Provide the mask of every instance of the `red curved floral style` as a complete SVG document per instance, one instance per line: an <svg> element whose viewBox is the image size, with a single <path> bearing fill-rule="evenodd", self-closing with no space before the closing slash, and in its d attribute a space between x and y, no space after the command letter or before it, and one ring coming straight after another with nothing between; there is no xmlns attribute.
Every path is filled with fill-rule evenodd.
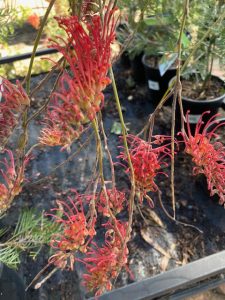
<svg viewBox="0 0 225 300"><path fill-rule="evenodd" d="M110 66L110 47L115 37L115 28L117 20L114 17L115 9L107 9L103 19L98 15L89 16L81 21L75 16L56 18L60 27L66 31L67 35L67 40L65 41L58 37L58 42L53 42L52 46L59 50L63 55L70 68L70 72L64 71L60 79L58 90L52 95L45 122L47 123L46 127L42 130L40 140L42 144L53 146L57 145L68 147L81 133L84 125L94 119L97 113L103 105L104 101L104 96L102 92L110 82L107 73Z"/></svg>
<svg viewBox="0 0 225 300"><path fill-rule="evenodd" d="M223 144L217 141L213 141L212 138L216 136L215 132L218 127L225 125L223 124L216 125L217 123L216 117L219 115L217 114L211 117L209 121L205 125L202 121L202 117L210 112L203 113L196 126L194 134L192 134L190 127L188 113L186 117L187 121L187 133L182 133L183 138L185 145L185 152L192 156L192 161L194 162L195 166L193 170L194 175L200 174L204 174L207 180L208 188L211 196L217 194L219 197L219 203L224 205L225 201L225 148Z"/></svg>

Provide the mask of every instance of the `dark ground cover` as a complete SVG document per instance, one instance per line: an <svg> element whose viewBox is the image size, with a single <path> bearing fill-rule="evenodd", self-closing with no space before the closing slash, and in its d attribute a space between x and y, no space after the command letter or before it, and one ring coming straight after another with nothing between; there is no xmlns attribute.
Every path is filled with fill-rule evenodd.
<svg viewBox="0 0 225 300"><path fill-rule="evenodd" d="M191 159L181 152L176 157L175 168L176 217L178 221L196 226L199 230L189 226L185 226L175 222L167 217L160 204L157 194L151 195L156 206L153 210L145 204L141 209L142 217L137 207L134 216L134 227L129 245L130 254L128 267L133 275L132 278L123 270L116 283L116 287L157 274L164 271L217 252L223 250L225 245L224 228L225 230L224 208L218 205L216 200L210 198L202 187L201 180L193 177ZM75 188L80 192L84 192L91 179L91 175L95 162L95 144L93 138L90 143L75 157L65 162L79 146L73 145L69 154L65 151L61 152L59 148L48 148L35 150L30 164L26 171L28 180L22 192L15 200L6 217L1 220L2 224L14 229L19 212L26 208L35 208L39 211L47 211L56 206L55 199L65 199L68 192L71 188ZM126 123L130 133L136 133L140 131L146 122L149 115L153 110L146 85L134 85L130 79L131 69L125 69L118 63L114 66L118 89ZM39 290L35 290L31 287L27 292L27 300L44 299L56 300L57 299L74 300L84 299L85 293L81 283L83 268L77 264L73 272L61 271L56 272ZM114 122L119 121L111 86L105 90L105 105L103 111L103 117L112 155L115 160L119 153L118 146L120 142L118 136L110 132ZM22 256L22 261L19 272L27 286L37 273L47 264L49 256L48 248L44 246L36 260L32 260L26 252ZM170 121L171 111L170 107L165 107L159 114L155 123L155 134L170 134ZM162 193L162 199L165 209L172 215L169 178L162 175L157 178L157 183ZM32 101L32 111L40 107L46 99L56 78L56 73ZM129 188L129 181L121 167L116 164L116 178L119 190ZM41 118L32 122L29 133L31 145L36 142L41 126ZM36 86L44 75L32 77L32 87ZM106 162L104 169L106 179L110 178L109 166ZM63 166L52 172L56 166L65 161ZM88 133L79 142L84 142ZM164 170L169 176L169 168ZM47 272L41 276L40 280L46 276ZM49 267L48 272L53 268Z"/></svg>

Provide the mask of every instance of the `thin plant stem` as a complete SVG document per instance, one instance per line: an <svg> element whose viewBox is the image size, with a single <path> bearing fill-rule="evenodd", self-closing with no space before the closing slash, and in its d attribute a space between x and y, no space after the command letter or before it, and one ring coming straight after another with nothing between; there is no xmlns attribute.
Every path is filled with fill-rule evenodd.
<svg viewBox="0 0 225 300"><path fill-rule="evenodd" d="M76 156L81 152L81 150L85 148L89 143L94 134L92 133L80 147L74 152L64 161L52 169L48 175L43 177L36 181L28 183L24 186L31 186L39 183L47 179L55 173L55 171L62 167L67 163L69 162ZM36 147L41 144L36 144L35 147ZM31 150L30 148L29 152ZM34 146L32 149L33 150Z"/></svg>
<svg viewBox="0 0 225 300"><path fill-rule="evenodd" d="M129 207L128 211L129 213L128 222L128 226L127 235L124 241L124 248L127 242L130 238L130 235L132 230L133 214L134 210L135 190L135 180L134 171L129 151L127 140L127 133L126 126L124 120L122 111L119 98L115 80L113 70L111 66L110 68L110 75L112 82L113 90L115 98L117 110L118 112L121 125L122 129L122 134L124 147L128 162L128 165L130 169L131 190L130 192L129 203Z"/></svg>
<svg viewBox="0 0 225 300"><path fill-rule="evenodd" d="M27 120L25 124L25 126L28 126L29 123L38 116L45 110L49 103L51 99L51 96L54 92L56 88L63 70L61 70L57 77L52 89L48 98L46 102L28 119Z"/></svg>
<svg viewBox="0 0 225 300"><path fill-rule="evenodd" d="M112 187L114 191L115 189L115 185L116 187L115 180L115 173L114 166L111 154L109 150L107 139L107 138L104 128L102 119L100 122L100 126L102 134L104 139L105 149L108 156L108 158L110 165L111 171L112 183Z"/></svg>
<svg viewBox="0 0 225 300"><path fill-rule="evenodd" d="M112 211L109 205L109 198L106 189L104 176L103 165L103 154L102 150L101 137L100 137L97 119L96 117L92 122L92 124L96 137L96 150L98 154L99 158L99 170L102 188L104 195L106 199L106 203L108 211L114 225L115 230L119 237L121 241L122 244L124 240L117 226L117 220Z"/></svg>
<svg viewBox="0 0 225 300"><path fill-rule="evenodd" d="M179 221L176 219L174 221L174 217L169 214L164 205L162 201L162 199L161 194L162 194L160 190L158 188L158 197L160 205L162 209L166 215L169 219L176 222L176 224L178 224L195 229L200 233L202 234L204 232L197 227L191 224L189 224Z"/></svg>
<svg viewBox="0 0 225 300"><path fill-rule="evenodd" d="M27 75L25 79L26 85L26 91L29 96L30 90L30 85L31 73L35 56L36 51L38 46L43 29L47 21L50 12L56 0L51 0L51 1L47 9L43 19L41 23L41 25L35 40L32 54L29 66ZM19 168L22 166L25 159L25 149L27 145L28 139L28 125L27 121L28 115L28 109L30 108L26 108L22 116L22 129L23 131L18 140L18 150L17 167Z"/></svg>
<svg viewBox="0 0 225 300"><path fill-rule="evenodd" d="M54 268L46 277L34 286L34 289L38 289L52 276L58 269L59 268Z"/></svg>
<svg viewBox="0 0 225 300"><path fill-rule="evenodd" d="M182 36L184 29L185 24L189 9L189 0L184 0L184 9L179 36L177 46L178 50L177 67L176 77L175 88L173 99L172 107L171 136L171 193L172 203L173 215L174 221L176 218L176 205L174 181L175 174L174 169L175 171L175 131L176 111L176 106L177 100L178 98L179 108L180 106L181 123L182 131L184 131L184 119L182 103L181 95L182 87L180 80L181 59L182 41Z"/></svg>
<svg viewBox="0 0 225 300"><path fill-rule="evenodd" d="M34 283L34 282L38 280L39 278L51 264L49 262L45 267L38 272L38 274L37 274L26 288L25 291L27 291Z"/></svg>
<svg viewBox="0 0 225 300"><path fill-rule="evenodd" d="M30 92L30 82L32 69L34 61L37 48L39 44L40 39L45 25L47 21L49 15L53 6L56 1L57 0L51 0L47 9L44 16L37 34L36 38L34 42L34 45L32 55L31 57L29 66L28 71L26 78L26 89L28 95Z"/></svg>
<svg viewBox="0 0 225 300"><path fill-rule="evenodd" d="M57 61L56 65L53 66L51 70L39 83L31 92L30 95L30 97L32 97L46 84L51 77L52 75L61 64L64 60L66 58L62 57Z"/></svg>

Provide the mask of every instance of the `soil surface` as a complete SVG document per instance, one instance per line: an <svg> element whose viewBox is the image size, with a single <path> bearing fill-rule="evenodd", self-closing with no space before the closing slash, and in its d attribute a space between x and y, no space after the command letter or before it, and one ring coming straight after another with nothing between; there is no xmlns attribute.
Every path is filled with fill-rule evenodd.
<svg viewBox="0 0 225 300"><path fill-rule="evenodd" d="M186 97L194 100L198 100L202 101L207 100L211 100L221 96L224 94L224 82L220 79L218 77L212 76L207 82L205 85L203 81L196 77L194 77L190 79L182 79L182 95Z"/></svg>
<svg viewBox="0 0 225 300"><path fill-rule="evenodd" d="M225 249L225 237L224 233L225 227L224 209L202 189L201 181L192 175L193 170L191 159L181 152L176 155L175 166L176 223L165 214L165 210L171 215L173 214L171 200L170 184L169 177L162 175L157 177L157 183L162 192L163 210L157 194L150 194L156 206L152 210L146 203L140 208L135 210L134 219L134 227L129 245L130 256L128 266L132 274L132 279L124 270L120 275L116 284L117 287L142 279L179 266ZM47 211L56 206L56 199L66 199L65 195L71 188L75 188L80 192L84 192L91 179L91 175L95 164L95 143L93 138L88 145L77 157L70 157L79 146L73 145L70 153L60 151L57 147L34 150L32 161L27 169L27 178L29 179L22 192L15 200L6 217L1 220L1 225L14 229L19 212L24 208L35 208L39 211ZM146 85L130 85L131 69L124 69L118 62L114 67L118 87L119 95L123 109L125 120L129 133L138 133L143 127L153 109ZM83 268L77 264L73 272L61 271L56 272L38 291L31 287L27 292L27 300L47 299L52 300L74 300L84 299L87 295L81 283ZM119 121L111 86L105 90L105 105L103 111L103 119L114 161L119 153L118 146L120 142L118 135L111 132L114 123ZM23 254L19 272L27 286L38 272L47 264L49 256L48 247L45 246L34 262L27 253ZM170 135L170 127L171 111L170 107L164 107L155 120L154 134ZM56 73L32 101L32 111L40 107L47 98L57 75ZM120 166L116 165L116 180L119 189L129 188L129 181ZM41 119L39 118L32 122L29 130L30 136L30 145L36 143L41 126ZM36 86L44 75L40 75L32 78L32 87ZM103 166L106 178L110 178L108 163ZM170 170L167 168L163 171L169 175ZM55 168L62 162L62 167ZM41 280L49 273L44 273ZM88 134L80 142L84 142ZM127 218L123 214L120 218Z"/></svg>

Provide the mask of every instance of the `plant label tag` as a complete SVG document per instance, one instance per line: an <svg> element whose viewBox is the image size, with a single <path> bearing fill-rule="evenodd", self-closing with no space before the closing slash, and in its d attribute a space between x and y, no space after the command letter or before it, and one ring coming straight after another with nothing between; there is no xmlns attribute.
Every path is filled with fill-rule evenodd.
<svg viewBox="0 0 225 300"><path fill-rule="evenodd" d="M149 80L148 79L148 83L149 89L154 90L159 90L160 88L159 87L159 83L155 81Z"/></svg>
<svg viewBox="0 0 225 300"><path fill-rule="evenodd" d="M188 115L189 119L189 123L192 124L197 124L197 123L199 120L201 116L201 115L196 114L194 115L190 114Z"/></svg>
<svg viewBox="0 0 225 300"><path fill-rule="evenodd" d="M174 63L178 56L178 53L171 53L167 54L169 53L163 55L159 62L159 68L160 76L162 77L166 72Z"/></svg>

